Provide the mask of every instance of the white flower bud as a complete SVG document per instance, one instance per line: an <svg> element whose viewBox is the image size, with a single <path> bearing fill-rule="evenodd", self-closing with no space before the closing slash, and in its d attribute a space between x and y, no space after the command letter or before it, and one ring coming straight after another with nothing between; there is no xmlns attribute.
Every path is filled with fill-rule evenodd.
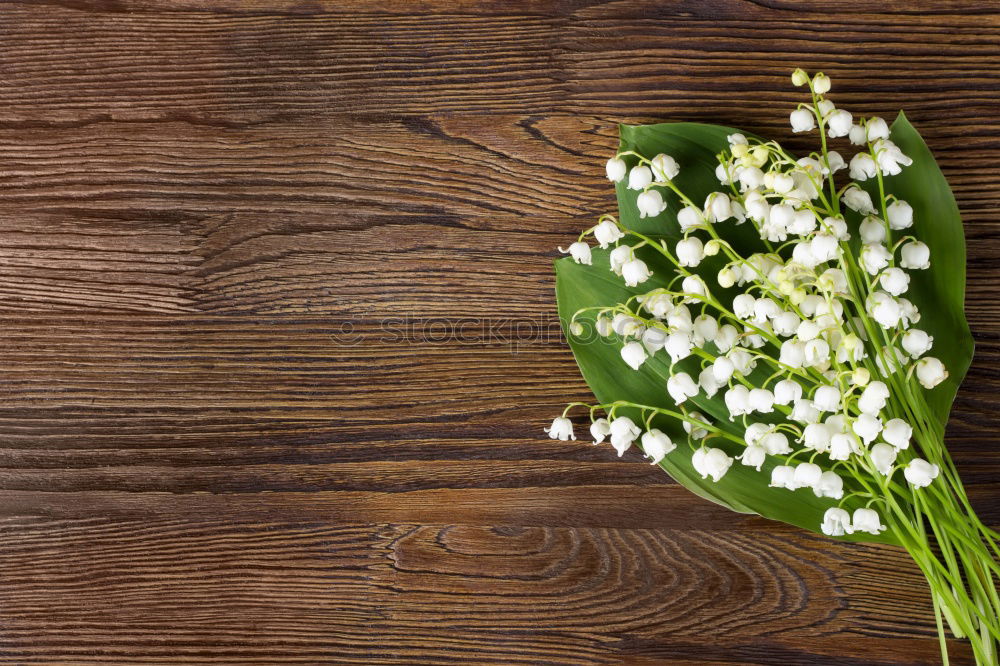
<svg viewBox="0 0 1000 666"><path fill-rule="evenodd" d="M768 389L755 388L750 391L748 400L752 410L763 413L768 413L773 411L774 396Z"/></svg>
<svg viewBox="0 0 1000 666"><path fill-rule="evenodd" d="M813 398L814 404L818 410L828 412L835 412L840 410L841 394L838 388L831 386L820 386L815 392Z"/></svg>
<svg viewBox="0 0 1000 666"><path fill-rule="evenodd" d="M892 256L884 246L880 244L869 244L862 246L860 254L860 259L863 266L869 274L875 275L888 265L888 263Z"/></svg>
<svg viewBox="0 0 1000 666"><path fill-rule="evenodd" d="M898 296L905 292L908 288L910 279L909 275L899 268L893 267L884 270L881 275L879 281L883 289L894 296Z"/></svg>
<svg viewBox="0 0 1000 666"><path fill-rule="evenodd" d="M719 448L710 448L706 449L702 448L693 453L692 464L696 472L700 474L703 479L710 476L714 482L718 482L726 473L729 469L734 460Z"/></svg>
<svg viewBox="0 0 1000 666"><path fill-rule="evenodd" d="M676 254L678 262L681 266L692 267L698 266L704 257L704 246L701 240L696 237L692 236L678 241L676 247Z"/></svg>
<svg viewBox="0 0 1000 666"><path fill-rule="evenodd" d="M590 433L594 440L594 445L601 444L611 432L610 423L607 419L601 418L593 422L590 427Z"/></svg>
<svg viewBox="0 0 1000 666"><path fill-rule="evenodd" d="M737 280L737 276L734 270L728 266L719 271L717 277L717 281L720 287L724 288L728 288L733 286Z"/></svg>
<svg viewBox="0 0 1000 666"><path fill-rule="evenodd" d="M791 76L791 80L794 86L799 87L808 83L809 79L808 75L805 71L800 68L795 69Z"/></svg>
<svg viewBox="0 0 1000 666"><path fill-rule="evenodd" d="M897 449L908 449L913 430L911 426L905 421L899 418L893 418L884 425L882 433L882 438Z"/></svg>
<svg viewBox="0 0 1000 666"><path fill-rule="evenodd" d="M606 172L608 180L616 183L622 180L625 176L627 170L627 166L624 160L614 157L607 161L606 166Z"/></svg>
<svg viewBox="0 0 1000 666"><path fill-rule="evenodd" d="M557 439L563 441L576 439L573 429L573 425L569 418L563 417L558 417L553 420L551 425L548 429L544 429L551 439Z"/></svg>
<svg viewBox="0 0 1000 666"><path fill-rule="evenodd" d="M621 230L615 222L609 220L605 220L594 227L593 232L595 239L601 248L605 249L611 244L623 238L625 234Z"/></svg>
<svg viewBox="0 0 1000 666"><path fill-rule="evenodd" d="M774 400L776 404L783 405L787 405L801 399L803 392L802 386L795 381L790 379L785 379L775 383L774 390Z"/></svg>
<svg viewBox="0 0 1000 666"><path fill-rule="evenodd" d="M882 421L875 416L862 412L852 424L852 429L855 434L859 436L866 445L870 444L878 435L882 428Z"/></svg>
<svg viewBox="0 0 1000 666"><path fill-rule="evenodd" d="M612 446L617 451L619 458L629 448L636 438L640 435L641 431L629 417L619 417L611 421L609 432Z"/></svg>
<svg viewBox="0 0 1000 666"><path fill-rule="evenodd" d="M793 490L794 480L794 468L786 465L780 465L773 468L769 487L775 487Z"/></svg>
<svg viewBox="0 0 1000 666"><path fill-rule="evenodd" d="M817 94L822 95L829 91L831 86L831 79L824 74L818 73L813 78L813 91Z"/></svg>
<svg viewBox="0 0 1000 666"><path fill-rule="evenodd" d="M821 475L819 481L813 488L814 492L817 497L825 497L840 500L843 496L843 479L833 471L824 471Z"/></svg>
<svg viewBox="0 0 1000 666"><path fill-rule="evenodd" d="M900 200L896 200L888 206L886 211L891 230L902 230L910 227L913 223L913 209L906 201Z"/></svg>
<svg viewBox="0 0 1000 666"><path fill-rule="evenodd" d="M815 128L815 116L811 110L805 108L801 108L794 111L790 115L790 123L794 133L810 131Z"/></svg>
<svg viewBox="0 0 1000 666"><path fill-rule="evenodd" d="M854 530L850 520L850 515L842 508L832 507L826 510L821 527L823 534L830 536L842 536L846 534L852 534Z"/></svg>
<svg viewBox="0 0 1000 666"><path fill-rule="evenodd" d="M904 469L904 476L908 482L918 488L928 486L939 474L939 467L920 458L913 458Z"/></svg>
<svg viewBox="0 0 1000 666"><path fill-rule="evenodd" d="M901 259L900 264L903 268L910 269L927 269L930 265L929 259L930 253L928 246L920 241L909 241L902 246L901 251Z"/></svg>
<svg viewBox="0 0 1000 666"><path fill-rule="evenodd" d="M925 357L918 360L915 364L917 377L922 386L927 389L933 388L945 380L950 375L942 362L938 359L934 357Z"/></svg>
<svg viewBox="0 0 1000 666"><path fill-rule="evenodd" d="M859 226L859 231L862 242L866 244L877 243L882 243L886 238L887 234L884 222L876 216L866 216Z"/></svg>
<svg viewBox="0 0 1000 666"><path fill-rule="evenodd" d="M714 256L718 254L720 250L721 246L720 242L714 239L710 239L704 246L704 256Z"/></svg>
<svg viewBox="0 0 1000 666"><path fill-rule="evenodd" d="M667 435L660 430L654 428L643 434L641 438L641 444L645 454L652 459L652 464L657 464L668 454L674 450L676 446Z"/></svg>
<svg viewBox="0 0 1000 666"><path fill-rule="evenodd" d="M565 250L558 248L561 253L569 253L577 264L592 265L592 255L590 246L587 243L578 241L573 243Z"/></svg>
<svg viewBox="0 0 1000 666"><path fill-rule="evenodd" d="M928 334L924 331L919 329L909 329L902 337L901 343L903 348L908 354L914 358L918 358L931 349L933 342L933 337Z"/></svg>
<svg viewBox="0 0 1000 666"><path fill-rule="evenodd" d="M579 337L579 336L583 335L585 329L581 323L575 321L570 324L569 329L571 335Z"/></svg>
<svg viewBox="0 0 1000 666"><path fill-rule="evenodd" d="M865 152L856 154L851 160L849 166L849 173L851 178L858 181L863 181L876 176L878 172L877 164L870 153Z"/></svg>
<svg viewBox="0 0 1000 666"><path fill-rule="evenodd" d="M855 531L867 532L876 535L885 530L886 526L882 524L878 513L871 509L863 508L859 508L854 511L853 516L852 525Z"/></svg>
<svg viewBox="0 0 1000 666"><path fill-rule="evenodd" d="M817 105L819 110L820 116L825 118L829 116L836 108L833 102L827 99L824 99L819 101Z"/></svg>
<svg viewBox="0 0 1000 666"><path fill-rule="evenodd" d="M822 474L822 470L817 464L805 462L796 465L793 480L793 484L795 488L812 488L818 484Z"/></svg>
<svg viewBox="0 0 1000 666"><path fill-rule="evenodd" d="M827 118L828 136L834 138L847 136L852 126L853 118L849 112L843 109L837 109Z"/></svg>
<svg viewBox="0 0 1000 666"><path fill-rule="evenodd" d="M737 457L745 466L754 467L759 472L766 459L766 452L764 448L758 445L748 445L742 454Z"/></svg>
<svg viewBox="0 0 1000 666"><path fill-rule="evenodd" d="M751 409L749 401L749 391L744 385L738 385L725 392L724 396L724 401L730 414L730 420L737 416L745 415L750 413Z"/></svg>
<svg viewBox="0 0 1000 666"><path fill-rule="evenodd" d="M691 294L703 298L707 297L707 289L702 279L696 275L691 275L684 278L682 282L682 291L686 294ZM700 300L702 299L689 298L688 301Z"/></svg>
<svg viewBox="0 0 1000 666"><path fill-rule="evenodd" d="M667 391L676 404L680 404L684 402L689 398L697 395L699 390L698 386L687 372L678 372L670 377L667 382Z"/></svg>
<svg viewBox="0 0 1000 666"><path fill-rule="evenodd" d="M887 400L890 395L890 391L885 383L876 379L870 383L863 391L857 403L859 409L864 413L876 415L884 408Z"/></svg>
<svg viewBox="0 0 1000 666"><path fill-rule="evenodd" d="M869 454L874 465L879 473L883 475L889 475L898 453L896 448L883 442L878 442L872 446Z"/></svg>
<svg viewBox="0 0 1000 666"><path fill-rule="evenodd" d="M677 176L680 170L678 164L674 158L666 154L660 153L651 160L652 171L654 178L657 182L664 182L672 180Z"/></svg>
<svg viewBox="0 0 1000 666"><path fill-rule="evenodd" d="M871 197L867 192L859 187L852 185L846 189L843 195L843 200L846 205L853 210L863 215L871 214L875 212Z"/></svg>
<svg viewBox="0 0 1000 666"><path fill-rule="evenodd" d="M864 367L857 367L853 372L850 379L853 385L864 387L869 383L871 375L869 370Z"/></svg>
<svg viewBox="0 0 1000 666"><path fill-rule="evenodd" d="M641 365L646 361L647 355L644 346L639 342L630 342L623 346L620 352L622 359L634 370L638 370Z"/></svg>
<svg viewBox="0 0 1000 666"><path fill-rule="evenodd" d="M655 189L650 189L638 195L636 201L636 205L640 214L640 218L650 217L654 217L658 215L666 209L666 204L663 200L661 193Z"/></svg>
<svg viewBox="0 0 1000 666"><path fill-rule="evenodd" d="M645 165L637 165L630 170L628 178L628 188L634 190L642 190L649 186L653 181L653 175L651 170Z"/></svg>

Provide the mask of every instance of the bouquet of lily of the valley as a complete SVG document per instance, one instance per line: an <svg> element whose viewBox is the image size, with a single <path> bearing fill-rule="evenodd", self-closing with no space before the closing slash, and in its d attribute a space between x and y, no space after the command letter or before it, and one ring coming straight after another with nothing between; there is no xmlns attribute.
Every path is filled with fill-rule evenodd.
<svg viewBox="0 0 1000 666"><path fill-rule="evenodd" d="M970 363L973 345L964 315L965 243L957 203L926 145L901 112L891 127L881 117L857 118L829 100L830 78L796 70L791 82L809 88L810 98L790 113L793 132L819 132L820 150L797 158L777 143L724 127L686 123L620 127L621 149L607 163L607 177L616 184L619 216L604 215L563 252L572 255L556 262L559 311L577 361L598 402L570 404L546 431L553 439L575 439L571 410L586 412L595 445L608 440L620 455L634 445L688 489L734 510L780 520L839 539L899 544L908 550L928 580L946 663L945 624L955 636L970 639L978 664L996 664L1000 636L999 535L977 518L946 448L944 430L955 392Z"/></svg>

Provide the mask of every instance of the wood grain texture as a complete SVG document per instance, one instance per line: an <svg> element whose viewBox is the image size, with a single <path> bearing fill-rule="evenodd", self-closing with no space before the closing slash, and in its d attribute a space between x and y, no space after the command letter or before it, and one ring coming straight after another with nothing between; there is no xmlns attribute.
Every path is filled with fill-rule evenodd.
<svg viewBox="0 0 1000 666"><path fill-rule="evenodd" d="M619 460L607 448L541 439L541 429L558 405L589 394L557 330L551 264L556 248L615 201L600 172L621 123L690 120L736 125L804 147L784 120L797 97L787 73L799 65L832 74L837 102L858 113L906 113L928 141L958 197L969 241L968 311L978 350L949 425L949 442L981 515L1000 524L996 435L1000 420L1000 298L995 279L1000 253L1000 8L989 2L748 1L440 0L394 3L335 0L45 0L0 4L0 664L466 664L891 665L936 663L937 647L929 599L916 569L897 548L834 544L784 525L730 513L685 491L631 453ZM954 664L971 662L956 642Z"/></svg>

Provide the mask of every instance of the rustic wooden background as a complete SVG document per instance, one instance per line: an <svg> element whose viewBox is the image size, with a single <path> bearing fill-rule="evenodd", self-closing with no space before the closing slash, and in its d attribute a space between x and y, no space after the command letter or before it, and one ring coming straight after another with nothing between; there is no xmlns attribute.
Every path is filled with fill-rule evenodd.
<svg viewBox="0 0 1000 666"><path fill-rule="evenodd" d="M630 454L620 461L607 447L545 441L541 429L564 401L589 395L555 327L551 260L578 229L615 203L602 173L619 121L693 120L727 123L788 140L787 114L798 97L787 76L798 65L832 74L836 101L859 113L906 111L934 150L959 199L970 244L968 311L979 348L948 432L964 475L984 516L1000 523L998 256L1000 252L1000 5L994 2L531 1L54 0L0 3L0 662L14 664L803 664L930 664L938 659L929 602L916 569L894 548L834 544L792 528L727 512L696 498ZM459 320L463 338L440 334Z"/></svg>

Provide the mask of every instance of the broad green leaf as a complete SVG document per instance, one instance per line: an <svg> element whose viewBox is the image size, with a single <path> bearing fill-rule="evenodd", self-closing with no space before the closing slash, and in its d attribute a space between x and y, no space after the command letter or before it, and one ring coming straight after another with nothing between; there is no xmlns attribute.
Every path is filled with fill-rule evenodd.
<svg viewBox="0 0 1000 666"><path fill-rule="evenodd" d="M915 164L885 182L889 191L910 202L915 212L914 234L932 248L932 268L928 271L913 271L909 297L925 314L919 325L936 338L935 353L948 365L951 375L947 383L926 394L943 422L971 356L971 338L963 313L964 281L964 240L957 209L947 184L922 140L902 116L893 126L893 139ZM653 423L682 445L662 461L661 467L677 481L699 495L740 512L757 514L818 532L823 513L837 501L818 498L808 489L793 491L768 488L771 469L778 463L770 457L760 473L737 462L718 483L702 479L691 466L691 452L679 421L658 417ZM622 400L675 410L665 385L671 371L668 357L661 352L645 363L640 372L631 371L620 357L620 342L602 339L593 332L593 317L582 317L587 332L581 337L566 334L582 373L600 403ZM674 156L682 167L675 183L698 205L721 185L715 176L716 154L728 146L726 138L737 129L688 123L635 127L621 126L621 151L633 150L649 158L661 152ZM578 265L568 258L556 261L558 307L564 326L580 307L610 306L664 284L674 273L668 262L648 246L637 252L651 267L656 277L632 290L608 269L607 251L595 251L593 266ZM681 236L674 216L682 204L674 196L667 197L668 210L654 218L640 219L634 202L637 192L628 190L626 182L617 184L620 221L629 228L671 243ZM742 436L742 425L729 422L721 392L712 400L701 394L693 401L717 426ZM716 228L745 255L760 249L760 241L750 224L736 226L731 221ZM710 443L735 457L743 448L717 437ZM893 536L861 534L841 539L893 543ZM717 266L709 262L697 270L711 286ZM677 367L696 375L698 363L688 358ZM857 506L849 501L844 505L849 511ZM955 343L945 349L945 340ZM638 421L638 414L628 414Z"/></svg>

